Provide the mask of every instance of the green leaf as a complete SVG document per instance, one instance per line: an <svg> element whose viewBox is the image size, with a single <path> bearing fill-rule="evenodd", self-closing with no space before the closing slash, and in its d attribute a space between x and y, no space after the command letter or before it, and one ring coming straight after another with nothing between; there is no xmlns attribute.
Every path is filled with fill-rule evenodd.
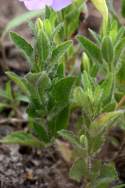
<svg viewBox="0 0 125 188"><path fill-rule="evenodd" d="M30 103L30 101L29 97L25 95L20 94L16 96L16 100L21 102L28 103L26 104Z"/></svg>
<svg viewBox="0 0 125 188"><path fill-rule="evenodd" d="M88 31L89 29L90 34L98 45L100 45L100 35L91 29L89 27Z"/></svg>
<svg viewBox="0 0 125 188"><path fill-rule="evenodd" d="M8 105L9 104L5 103L0 102L0 110L1 110L8 107Z"/></svg>
<svg viewBox="0 0 125 188"><path fill-rule="evenodd" d="M12 40L16 45L16 46L22 50L26 56L29 56L27 57L31 59L32 58L33 50L32 46L23 38L21 36L14 32L10 32L10 36Z"/></svg>
<svg viewBox="0 0 125 188"><path fill-rule="evenodd" d="M108 100L110 103L111 99L113 90L113 81L114 77L113 73L110 73L104 81L102 82L101 87L103 90L103 95L102 99L105 105L106 104Z"/></svg>
<svg viewBox="0 0 125 188"><path fill-rule="evenodd" d="M120 40L121 42L121 39L125 37L125 27L123 26L121 26L119 30L117 32L117 36L115 42L115 44L119 42Z"/></svg>
<svg viewBox="0 0 125 188"><path fill-rule="evenodd" d="M64 63L60 63L59 65L58 63L57 73L57 77L60 78L64 78L65 74L65 64Z"/></svg>
<svg viewBox="0 0 125 188"><path fill-rule="evenodd" d="M103 107L102 113L103 112L109 112L114 110L116 106L116 101L114 100L109 103L104 105L106 106Z"/></svg>
<svg viewBox="0 0 125 188"><path fill-rule="evenodd" d="M121 184L123 185L118 185L114 187L116 188L124 188L125 186L125 184Z"/></svg>
<svg viewBox="0 0 125 188"><path fill-rule="evenodd" d="M117 62L118 67L116 67L117 69L117 77L119 84L123 85L124 87L125 79L125 73L124 75L125 69L125 60L124 62L125 56L125 49L124 49L121 55L118 64Z"/></svg>
<svg viewBox="0 0 125 188"><path fill-rule="evenodd" d="M110 27L109 32L109 36L111 37L113 44L115 42L117 38L118 30L119 29L118 26L118 22L114 19L111 24Z"/></svg>
<svg viewBox="0 0 125 188"><path fill-rule="evenodd" d="M45 65L45 62L47 59L49 55L50 49L50 42L48 37L46 33L45 33L42 29L40 33L39 31L37 38L36 45L35 49L36 47L36 54L35 54L38 58L39 59L39 63L42 63L42 67L44 63Z"/></svg>
<svg viewBox="0 0 125 188"><path fill-rule="evenodd" d="M51 37L52 31L53 27L52 29L52 25L49 19L45 19L43 23L43 26L48 36Z"/></svg>
<svg viewBox="0 0 125 188"><path fill-rule="evenodd" d="M125 48L125 37L123 38L120 39L122 40L117 40L119 41L115 44L114 48L115 60L117 63L120 59L120 55L121 56L123 51Z"/></svg>
<svg viewBox="0 0 125 188"><path fill-rule="evenodd" d="M114 179L114 178L109 177L106 177L98 179L98 182L96 184L96 188L105 188L109 187L109 186L112 182ZM116 188L116 187L117 186L113 187Z"/></svg>
<svg viewBox="0 0 125 188"><path fill-rule="evenodd" d="M100 178L97 178L96 183L96 187L99 188L104 188L109 187L109 185L116 177L116 172L115 168L113 164L109 163L110 164L104 164L100 166Z"/></svg>
<svg viewBox="0 0 125 188"><path fill-rule="evenodd" d="M8 96L8 99L12 100L13 99L12 90L10 82L7 82L5 90L7 91L5 91L7 98Z"/></svg>
<svg viewBox="0 0 125 188"><path fill-rule="evenodd" d="M75 87L75 89L73 91L73 102L75 105L81 107L79 106L84 107L86 102L88 103L87 97L88 98L85 94L82 88L80 87Z"/></svg>
<svg viewBox="0 0 125 188"><path fill-rule="evenodd" d="M38 90L38 94L42 97L46 90L47 89L51 86L51 82L49 78L47 73L43 71L42 73L41 71L41 74L38 78L36 84L36 89Z"/></svg>
<svg viewBox="0 0 125 188"><path fill-rule="evenodd" d="M92 134L91 137L93 139L89 139L89 143L91 146L91 154L93 154L98 153L103 144L104 144L105 138L104 132L102 132L98 130L99 131L95 133L93 130L93 133L91 129L90 133ZM93 169L93 176L96 176L96 170L95 172L93 168L92 171ZM102 168L100 167L98 167L98 170Z"/></svg>
<svg viewBox="0 0 125 188"><path fill-rule="evenodd" d="M93 123L93 127L95 126L99 126L98 127L107 123L114 118L115 118L124 113L125 113L125 111L124 110L121 110L112 112L104 113L100 115L95 119Z"/></svg>
<svg viewBox="0 0 125 188"><path fill-rule="evenodd" d="M90 71L90 61L88 56L84 51L82 58L81 70L83 71L83 70L87 72L88 74Z"/></svg>
<svg viewBox="0 0 125 188"><path fill-rule="evenodd" d="M47 143L50 141L48 137L47 131L45 130L44 126L40 125L42 124L38 122L37 124L37 120L34 120L33 124L32 128L33 126L33 131L35 135L36 137L37 135L37 138L40 138L38 139L44 142Z"/></svg>
<svg viewBox="0 0 125 188"><path fill-rule="evenodd" d="M29 146L34 147L41 147L45 146L45 144L32 135L32 134L20 131L15 131L17 132L14 132L0 140L0 143L9 144L16 144Z"/></svg>
<svg viewBox="0 0 125 188"><path fill-rule="evenodd" d="M83 108L86 113L90 115L90 110L91 102L89 96L85 93L81 87L75 87L75 89L73 91L73 101L72 99L73 106L79 107Z"/></svg>
<svg viewBox="0 0 125 188"><path fill-rule="evenodd" d="M25 77L25 83L27 87L31 97L31 100L34 99L39 103L38 105L40 105L40 103L44 100L45 95L44 95L47 89L51 86L51 82L49 78L47 73L45 71L41 71L43 72L33 73L29 72Z"/></svg>
<svg viewBox="0 0 125 188"><path fill-rule="evenodd" d="M80 143L78 137L71 131L65 130L61 130L57 132L59 133L58 134L66 140L74 146L72 147L77 146L75 147L80 147Z"/></svg>
<svg viewBox="0 0 125 188"><path fill-rule="evenodd" d="M92 80L89 74L90 73L88 73L85 71L84 71L81 77L81 82L85 92L86 91L89 89L92 91L93 89L93 85Z"/></svg>
<svg viewBox="0 0 125 188"><path fill-rule="evenodd" d="M64 23L59 23L55 28L54 26L53 37L54 38L56 38L56 35L60 32L64 25Z"/></svg>
<svg viewBox="0 0 125 188"><path fill-rule="evenodd" d="M28 91L28 90L21 77L20 77L14 73L9 71L5 73L7 74L7 76L16 83L23 92L29 94Z"/></svg>
<svg viewBox="0 0 125 188"><path fill-rule="evenodd" d="M52 54L52 60L55 61L59 61L61 57L62 58L64 55L68 50L71 46L72 45L72 41L67 41L65 42L64 42L59 45L55 48L53 49Z"/></svg>
<svg viewBox="0 0 125 188"><path fill-rule="evenodd" d="M113 59L114 54L113 49L113 45L111 40L110 37L107 36L103 38L102 45L102 49L101 47L103 58L104 58L106 62L111 63Z"/></svg>
<svg viewBox="0 0 125 188"><path fill-rule="evenodd" d="M95 134L97 134L107 126L108 124L109 123L113 120L124 114L125 112L124 110L118 110L116 111L103 113L98 116L93 122L91 126L91 133L93 137Z"/></svg>
<svg viewBox="0 0 125 188"><path fill-rule="evenodd" d="M91 59L91 60L96 61L99 63L101 63L101 52L98 46L94 43L85 37L83 36L77 36L78 41L80 42L85 51Z"/></svg>
<svg viewBox="0 0 125 188"><path fill-rule="evenodd" d="M64 105L68 103L69 102L69 98L72 87L74 83L75 79L74 77L65 77L67 78L63 78L56 83L53 88L52 93L52 97L55 104L59 104L63 105L64 103Z"/></svg>
<svg viewBox="0 0 125 188"><path fill-rule="evenodd" d="M53 112L49 115L48 124L48 130L50 138L54 137L56 136L58 131L64 129L66 129L68 125L69 115L69 105L65 105L67 106L62 108L57 106L54 111L55 112Z"/></svg>
<svg viewBox="0 0 125 188"><path fill-rule="evenodd" d="M10 100L9 96L7 95L6 91L0 88L0 97L7 100Z"/></svg>
<svg viewBox="0 0 125 188"><path fill-rule="evenodd" d="M70 170L69 176L71 176L69 177L78 182L80 182L80 181L87 173L87 166L84 160L82 159L77 159L74 163Z"/></svg>
<svg viewBox="0 0 125 188"><path fill-rule="evenodd" d="M121 0L121 13L124 18L125 16L125 0Z"/></svg>

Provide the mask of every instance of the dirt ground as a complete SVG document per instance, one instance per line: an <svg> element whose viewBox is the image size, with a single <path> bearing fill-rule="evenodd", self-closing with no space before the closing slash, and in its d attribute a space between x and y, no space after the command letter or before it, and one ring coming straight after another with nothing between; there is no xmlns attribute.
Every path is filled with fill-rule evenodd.
<svg viewBox="0 0 125 188"><path fill-rule="evenodd" d="M0 145L0 188L83 188L83 183L77 183L71 180L68 176L69 165L63 158L57 150L55 146L42 150L38 150L12 145L11 146L5 145ZM0 63L3 66L0 70L0 85L4 86L4 84L7 79L2 69L3 68L9 67L9 69L15 71L16 73L23 74L28 71L28 67L26 61L20 54L13 44L9 40L7 36L3 46L0 50ZM16 16L22 14L25 10L24 6L16 0L0 0L0 34L4 28L9 21ZM25 106L21 105L17 113L17 117L13 117L15 118L15 122L9 121L8 117L10 113L10 108L4 112L0 114L0 138L6 135L14 130L26 129L26 122L24 121L16 124L16 119L21 116L21 118L25 117ZM89 26L93 27L98 30L100 22L100 15L96 12L93 11L94 17L96 21L94 25L92 24L91 19L89 21L80 26L80 32L87 35L87 27ZM30 40L32 36L30 32L27 28L26 24L21 25L19 28L15 30L17 31ZM2 51L2 50L4 47L4 57ZM91 4L90 7L91 10Z"/></svg>

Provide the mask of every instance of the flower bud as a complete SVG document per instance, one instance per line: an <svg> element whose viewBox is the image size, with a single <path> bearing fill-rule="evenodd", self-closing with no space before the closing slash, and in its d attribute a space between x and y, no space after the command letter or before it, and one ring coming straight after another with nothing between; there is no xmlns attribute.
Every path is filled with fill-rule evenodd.
<svg viewBox="0 0 125 188"><path fill-rule="evenodd" d="M81 68L82 72L84 70L87 72L91 71L90 70L90 61L88 56L84 51L82 58Z"/></svg>
<svg viewBox="0 0 125 188"><path fill-rule="evenodd" d="M87 150L88 148L88 141L86 136L85 135L81 135L80 138L80 142Z"/></svg>
<svg viewBox="0 0 125 188"><path fill-rule="evenodd" d="M43 28L43 20L42 22L41 18L38 18L36 22L36 27L38 34Z"/></svg>

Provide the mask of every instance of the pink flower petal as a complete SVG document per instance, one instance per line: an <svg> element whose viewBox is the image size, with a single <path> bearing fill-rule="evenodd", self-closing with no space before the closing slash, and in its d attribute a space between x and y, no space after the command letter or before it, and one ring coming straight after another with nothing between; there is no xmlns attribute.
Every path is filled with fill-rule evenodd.
<svg viewBox="0 0 125 188"><path fill-rule="evenodd" d="M53 0L52 7L54 10L58 11L68 6L72 3L72 0Z"/></svg>
<svg viewBox="0 0 125 188"><path fill-rule="evenodd" d="M51 6L52 2L52 0L21 0L19 1L23 1L25 5L27 8L27 9L32 10L37 10L45 8L46 5Z"/></svg>

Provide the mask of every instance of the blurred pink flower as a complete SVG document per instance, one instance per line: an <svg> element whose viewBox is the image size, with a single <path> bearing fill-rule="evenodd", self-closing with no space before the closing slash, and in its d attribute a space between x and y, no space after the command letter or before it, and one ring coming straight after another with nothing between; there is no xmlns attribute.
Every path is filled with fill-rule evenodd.
<svg viewBox="0 0 125 188"><path fill-rule="evenodd" d="M30 10L36 10L41 9L46 7L44 6L50 6L56 11L58 11L66 7L72 3L72 0L18 0L24 2L25 6Z"/></svg>

